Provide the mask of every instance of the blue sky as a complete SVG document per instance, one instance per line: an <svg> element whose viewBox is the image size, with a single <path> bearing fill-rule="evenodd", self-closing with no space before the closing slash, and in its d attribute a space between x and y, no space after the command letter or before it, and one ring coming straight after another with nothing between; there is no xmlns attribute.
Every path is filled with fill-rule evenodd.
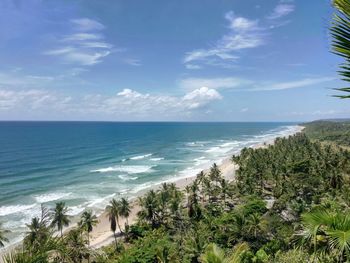
<svg viewBox="0 0 350 263"><path fill-rule="evenodd" d="M1 0L0 8L0 120L57 120L214 121L301 121L328 118L350 117L350 101L333 98L331 88L343 86L336 73L337 66L342 61L330 52L330 37L327 29L333 11L329 0L180 0L176 1L164 0L141 1L137 0L91 0L87 1L49 0Z"/></svg>

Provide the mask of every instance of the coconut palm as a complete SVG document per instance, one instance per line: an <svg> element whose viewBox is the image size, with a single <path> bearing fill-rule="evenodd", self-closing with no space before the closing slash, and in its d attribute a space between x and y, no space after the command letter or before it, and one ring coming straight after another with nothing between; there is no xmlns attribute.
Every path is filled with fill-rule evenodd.
<svg viewBox="0 0 350 263"><path fill-rule="evenodd" d="M106 209L107 213L107 217L109 218L110 226L111 232L112 230L114 237L116 245L117 243L116 230L117 226L116 219L116 212L113 207L114 206L109 205Z"/></svg>
<svg viewBox="0 0 350 263"><path fill-rule="evenodd" d="M8 238L5 236L11 231L3 229L2 227L2 223L0 223L0 248L3 247L4 247L4 243L9 242Z"/></svg>
<svg viewBox="0 0 350 263"><path fill-rule="evenodd" d="M201 262L206 263L241 263L243 254L249 250L249 245L246 243L241 243L236 245L233 249L232 253L227 257L225 257L225 254L223 250L215 244L211 242L207 247L204 254L202 254L201 258Z"/></svg>
<svg viewBox="0 0 350 263"><path fill-rule="evenodd" d="M350 259L350 215L346 213L331 213L325 210L321 210L308 213L302 215L303 231L296 235L297 241L301 241L299 245L307 244L312 248L314 255L316 255L318 251L327 251L335 253L339 262Z"/></svg>
<svg viewBox="0 0 350 263"><path fill-rule="evenodd" d="M110 202L108 206L107 207L108 212L109 210L109 214L114 215L115 220L120 232L122 233L121 227L119 222L120 210L121 205L120 202L113 198Z"/></svg>
<svg viewBox="0 0 350 263"><path fill-rule="evenodd" d="M249 216L246 221L246 226L248 233L255 237L256 239L258 234L262 229L261 218L262 217L258 214L254 213L254 214L249 215Z"/></svg>
<svg viewBox="0 0 350 263"><path fill-rule="evenodd" d="M70 222L67 213L68 208L66 207L64 202L58 202L53 210L53 219L51 223L51 226L57 226L57 230L60 231L61 235L61 238L63 235L63 227L68 227Z"/></svg>
<svg viewBox="0 0 350 263"><path fill-rule="evenodd" d="M217 164L215 162L212 167L210 168L209 179L210 177L211 181L215 181L215 186L220 181L221 177L221 172Z"/></svg>
<svg viewBox="0 0 350 263"><path fill-rule="evenodd" d="M89 235L91 231L92 233L93 227L97 225L98 221L97 217L93 213L91 210L87 210L89 211L84 211L81 217L81 222L80 224L83 230L86 231L88 240L88 245L90 245L90 242Z"/></svg>
<svg viewBox="0 0 350 263"><path fill-rule="evenodd" d="M158 208L159 204L156 192L154 190L150 190L145 196L145 197L139 199L140 205L142 209L138 214L142 219L146 219L147 221L151 222L152 228L156 227L158 223Z"/></svg>
<svg viewBox="0 0 350 263"><path fill-rule="evenodd" d="M31 223L26 225L29 230L26 234L25 238L24 239L24 245L31 251L35 251L41 247L50 237L52 233L51 229L49 227L49 222L50 216L49 211L46 207L42 206L41 209L41 216L32 218Z"/></svg>
<svg viewBox="0 0 350 263"><path fill-rule="evenodd" d="M226 260L227 263L238 263L242 262L242 256L250 249L248 243L243 242L236 245L233 249L232 253Z"/></svg>
<svg viewBox="0 0 350 263"><path fill-rule="evenodd" d="M333 38L333 42L332 44L334 53L344 58L344 63L340 67L339 73L344 81L350 82L350 19L350 2L347 0L333 0L334 7L336 8L336 13L334 14L333 21L330 31ZM346 93L343 95L336 95L336 97L345 98L350 98L350 87L345 87L336 89L337 90Z"/></svg>
<svg viewBox="0 0 350 263"><path fill-rule="evenodd" d="M126 220L126 225L129 225L128 220L131 210L131 207L129 201L125 198L121 198L120 203L120 208L119 215L125 218Z"/></svg>
<svg viewBox="0 0 350 263"><path fill-rule="evenodd" d="M205 252L201 255L200 260L201 262L206 263L224 263L225 258L225 254L223 250L215 244L214 243L210 243L205 250Z"/></svg>
<svg viewBox="0 0 350 263"><path fill-rule="evenodd" d="M89 253L89 249L86 246L86 241L81 235L81 229L73 229L67 233L65 240L65 245L67 249L67 253L69 258L74 262L82 262L83 259L88 257Z"/></svg>

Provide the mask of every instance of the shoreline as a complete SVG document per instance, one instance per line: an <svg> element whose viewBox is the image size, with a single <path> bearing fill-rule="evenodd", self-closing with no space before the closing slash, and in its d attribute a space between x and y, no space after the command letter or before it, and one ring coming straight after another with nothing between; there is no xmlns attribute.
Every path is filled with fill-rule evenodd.
<svg viewBox="0 0 350 263"><path fill-rule="evenodd" d="M105 211L98 216L99 223L95 226L93 230L90 234L90 244L92 248L97 249L110 244L114 241L114 236L110 228L110 224L107 216L107 212ZM220 165L218 166L224 178L229 181L233 181L235 178L235 173L237 169L237 165L230 161L231 157L230 155L222 160ZM302 131L305 127L296 124L296 128L292 133L281 136L276 136L275 138L260 142L250 147L254 149L268 147L268 145L274 144L275 139L281 137L281 138L290 136L298 133ZM137 201L137 198L130 200L132 207L128 220L130 225L136 222L137 218L137 214L141 209ZM181 191L184 191L185 187L193 182L198 174L196 174L187 177L172 181ZM137 197L141 197L147 192L152 189L157 191L162 184L157 183L157 184L153 186L143 190L138 193ZM120 224L122 228L125 224L125 219L120 217ZM203 170L204 173L208 173L211 167L207 167L207 168ZM115 234L120 234L119 229Z"/></svg>
<svg viewBox="0 0 350 263"><path fill-rule="evenodd" d="M114 241L114 235L110 229L110 225L106 211L104 211L98 218L99 223L95 226L93 230L90 234L90 246L97 249L110 244ZM218 166L224 178L230 181L234 180L235 176L235 172L237 168L235 164L231 162L230 158L227 158ZM136 198L130 201L132 208L128 220L130 225L136 222L137 218L137 214L141 209ZM192 176L184 178L174 181L177 187L182 191L184 190L186 186L191 184L195 179L197 175L192 175ZM142 193L138 197L142 196L151 189L158 190L161 185L156 185L149 188ZM120 218L119 221L122 228L123 229L126 220L124 218ZM206 168L208 169L203 170L204 173L209 173L210 167ZM116 231L116 234L120 234L120 231Z"/></svg>
<svg viewBox="0 0 350 263"><path fill-rule="evenodd" d="M90 234L90 246L95 249L97 249L110 244L115 240L112 232L110 229L110 224L104 207L102 213L98 214L97 213L98 223ZM136 221L138 211L140 211L140 207L138 204L138 197L142 196L151 189L158 190L163 182L170 183L175 183L178 188L182 191L186 188L185 187L193 182L197 174L189 174L188 176L177 179L171 179L160 182L156 182L151 186L141 190L133 197L128 199L132 207L128 221L130 226L132 224ZM230 181L234 180L235 176L235 172L238 167L233 163L232 163L230 159L233 153L228 153L229 156L217 161L219 169L220 169L224 178ZM274 143L275 139L281 137L281 138L290 136L300 132L305 128L299 125L292 125L296 128L285 134L279 134L272 138L266 139L249 147L254 148L263 148ZM22 241L8 245L0 250L0 263L2 262L2 256L19 246L22 242ZM68 227L64 229L65 233L77 226L78 217L75 218L72 218L72 224ZM120 225L123 229L125 223L125 219L120 217ZM206 174L214 162L208 167L202 169ZM115 234L120 234L119 229Z"/></svg>

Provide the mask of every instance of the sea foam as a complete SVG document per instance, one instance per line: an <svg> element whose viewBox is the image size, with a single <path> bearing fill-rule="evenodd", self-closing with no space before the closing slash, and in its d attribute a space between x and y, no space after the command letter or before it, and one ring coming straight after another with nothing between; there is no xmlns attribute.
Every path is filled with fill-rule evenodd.
<svg viewBox="0 0 350 263"><path fill-rule="evenodd" d="M1 206L0 209L0 216L4 216L12 214L21 213L25 212L24 211L32 208L35 207L36 204L32 204L30 205L19 205Z"/></svg>
<svg viewBox="0 0 350 263"><path fill-rule="evenodd" d="M150 161L160 161L165 159L161 157L160 157L158 158L150 158Z"/></svg>
<svg viewBox="0 0 350 263"><path fill-rule="evenodd" d="M38 195L34 196L35 200L39 203L45 203L62 199L71 195L73 193L50 193L46 194Z"/></svg>
<svg viewBox="0 0 350 263"><path fill-rule="evenodd" d="M152 153L147 154L143 155L142 155L131 157L130 160L138 160L146 158L152 156Z"/></svg>
<svg viewBox="0 0 350 263"><path fill-rule="evenodd" d="M136 174L140 173L151 172L153 167L155 167L154 165L150 166L142 165L135 165L123 166L119 165L121 166L113 166L105 168L97 169L89 171L93 173L98 173L117 172L125 172L129 174Z"/></svg>
<svg viewBox="0 0 350 263"><path fill-rule="evenodd" d="M134 180L138 179L139 178L135 176L133 177L128 176L128 175L123 174L118 176L121 180L125 181Z"/></svg>

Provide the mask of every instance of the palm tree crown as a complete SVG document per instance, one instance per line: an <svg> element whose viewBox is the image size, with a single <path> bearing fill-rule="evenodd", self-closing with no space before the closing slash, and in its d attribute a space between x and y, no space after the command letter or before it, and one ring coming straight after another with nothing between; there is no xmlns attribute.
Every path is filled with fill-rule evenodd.
<svg viewBox="0 0 350 263"><path fill-rule="evenodd" d="M69 225L70 221L67 214L67 207L66 207L64 202L58 202L60 203L56 203L56 205L53 211L53 219L51 225L52 226L57 226L58 231L62 232L61 233L61 237L63 236L62 229L63 231L63 227L67 227Z"/></svg>

